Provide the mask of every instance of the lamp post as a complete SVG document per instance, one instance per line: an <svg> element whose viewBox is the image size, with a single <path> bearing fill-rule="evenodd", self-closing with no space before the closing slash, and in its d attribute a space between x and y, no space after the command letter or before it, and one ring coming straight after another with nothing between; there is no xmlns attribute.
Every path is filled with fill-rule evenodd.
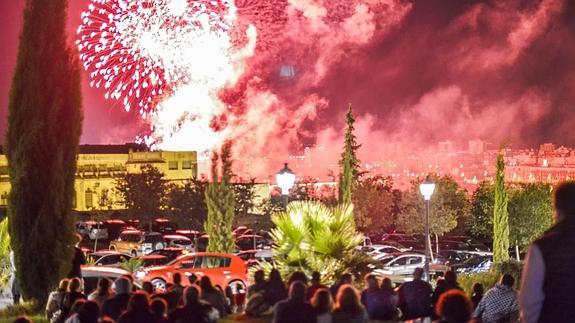
<svg viewBox="0 0 575 323"><path fill-rule="evenodd" d="M288 163L285 163L283 168L276 174L276 178L277 184L281 189L282 194L284 198L284 209L288 210L287 209L289 191L293 186L295 184L296 176L288 167Z"/></svg>
<svg viewBox="0 0 575 323"><path fill-rule="evenodd" d="M421 195L423 196L425 205L425 254L424 271L425 279L428 283L430 281L429 272L430 250L431 249L430 242L429 217L429 202L435 188L435 183L430 180L429 175L425 181L421 183L419 187Z"/></svg>

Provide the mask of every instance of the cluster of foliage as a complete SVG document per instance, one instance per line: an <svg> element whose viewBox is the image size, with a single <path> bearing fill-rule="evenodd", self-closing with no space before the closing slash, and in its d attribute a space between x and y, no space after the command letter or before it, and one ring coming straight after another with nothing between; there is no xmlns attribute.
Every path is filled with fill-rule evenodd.
<svg viewBox="0 0 575 323"><path fill-rule="evenodd" d="M509 240L511 245L515 245L522 251L526 249L531 242L546 231L552 225L552 221L551 185L543 183L531 183L529 184L518 184L507 188L509 199L507 207L509 222ZM477 238L489 241L492 239L493 229L493 211L495 191L495 185L483 181L473 195L472 202L470 224L470 231L473 236Z"/></svg>
<svg viewBox="0 0 575 323"><path fill-rule="evenodd" d="M21 292L25 298L41 301L46 300L49 292L70 269L75 244L73 204L76 158L82 125L81 68L75 51L69 46L66 37L67 0L28 0L24 10L22 31L20 35L17 61L10 90L8 128L6 136L5 151L8 161L11 189L8 208L9 228Z"/></svg>
<svg viewBox="0 0 575 323"><path fill-rule="evenodd" d="M382 176L376 176L370 177L364 176L357 184L356 188L353 195L354 213L355 222L357 226L362 232L366 232L384 230L389 230L394 227L397 219L399 207L398 191L393 189L393 183L390 177Z"/></svg>
<svg viewBox="0 0 575 323"><path fill-rule="evenodd" d="M211 172L213 181L209 183L205 193L205 200L208 211L207 219L204 226L206 233L210 236L207 250L211 252L224 252L231 253L235 247L235 240L232 233L232 227L234 219L235 205L235 194L233 186L231 185L232 171L231 142L227 141L222 147L220 154L214 152L212 158ZM218 160L221 160L221 177L218 169Z"/></svg>
<svg viewBox="0 0 575 323"><path fill-rule="evenodd" d="M195 179L195 178L185 182L183 185L170 185L167 195L167 204L172 218L178 222L184 222L192 228L197 229L202 228L204 223L207 218L207 207L205 203L205 194L208 184L207 180Z"/></svg>
<svg viewBox="0 0 575 323"><path fill-rule="evenodd" d="M6 287L9 282L12 270L10 260L11 245L10 240L10 236L8 230L8 221L9 220L5 219L0 222L0 290L2 290Z"/></svg>
<svg viewBox="0 0 575 323"><path fill-rule="evenodd" d="M167 184L164 178L164 174L151 164L145 164L140 167L140 173L128 173L116 181L116 189L122 197L126 207L133 218L144 219L149 223L151 229L152 221L159 215L166 204L166 198Z"/></svg>
<svg viewBox="0 0 575 323"><path fill-rule="evenodd" d="M435 175L430 175L431 180L435 182L436 186L435 191L430 201L430 234L437 236L442 236L457 227L459 225L464 226L466 221L469 217L469 199L466 191L459 186L451 177L447 176L439 177ZM400 206L401 210L396 224L398 229L405 232L417 234L424 234L423 208L424 204L419 189L422 180L418 180L413 182L410 190L404 193L401 199Z"/></svg>
<svg viewBox="0 0 575 323"><path fill-rule="evenodd" d="M510 260L508 261L494 264L491 270L484 273L462 274L458 275L458 280L459 284L467 294L471 295L473 284L480 283L484 286L485 290L487 290L494 287L504 273L512 275L515 279L515 288L519 288L519 282L521 281L522 265L521 263L514 260Z"/></svg>
<svg viewBox="0 0 575 323"><path fill-rule="evenodd" d="M353 206L349 204L344 204L331 208L317 201L297 201L289 204L286 212L281 212L273 216L272 220L275 226L271 233L274 243L275 266L285 278L295 271L301 271L309 275L314 271L321 271L326 281L332 281L342 273L349 270L353 271L357 268L365 268L367 260L358 255L354 248L362 242L362 235L357 232L353 220Z"/></svg>

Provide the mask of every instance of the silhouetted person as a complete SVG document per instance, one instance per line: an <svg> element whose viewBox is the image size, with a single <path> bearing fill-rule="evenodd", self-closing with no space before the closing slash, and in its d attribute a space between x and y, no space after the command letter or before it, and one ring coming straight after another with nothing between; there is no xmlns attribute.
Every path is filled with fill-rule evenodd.
<svg viewBox="0 0 575 323"><path fill-rule="evenodd" d="M473 304L464 292L459 289L453 288L448 291L441 294L435 308L437 316L440 318L440 323L468 323L471 317Z"/></svg>
<svg viewBox="0 0 575 323"><path fill-rule="evenodd" d="M361 304L359 295L356 289L352 285L346 284L344 285L340 285L336 300L335 310L333 312L333 323L367 323L369 320L368 313Z"/></svg>
<svg viewBox="0 0 575 323"><path fill-rule="evenodd" d="M473 292L471 296L471 300L474 306L474 309L476 309L479 303L483 297L484 295L484 288L483 284L477 282L473 284L472 288Z"/></svg>
<svg viewBox="0 0 575 323"><path fill-rule="evenodd" d="M64 296L61 307L61 312L60 319L65 319L69 317L72 312L72 308L76 301L80 299L85 300L86 296L81 292L81 283L80 279L76 277L71 279L68 285L68 289Z"/></svg>
<svg viewBox="0 0 575 323"><path fill-rule="evenodd" d="M123 312L117 321L117 323L156 323L156 319L150 312L148 293L141 291L137 291L131 295L127 308L127 311Z"/></svg>
<svg viewBox="0 0 575 323"><path fill-rule="evenodd" d="M89 295L88 296L88 300L93 300L97 302L100 306L102 306L106 300L113 296L113 293L111 289L111 281L107 278L100 278L98 281L98 286L96 290L94 291Z"/></svg>
<svg viewBox="0 0 575 323"><path fill-rule="evenodd" d="M168 308L167 303L164 299L158 298L151 300L150 306L150 310L151 314L155 317L156 322L161 323L167 322L168 318L167 313Z"/></svg>
<svg viewBox="0 0 575 323"><path fill-rule="evenodd" d="M101 316L104 317L106 316L114 320L117 320L124 310L125 311L127 308L128 304L132 290L132 285L130 281L126 278L121 277L117 279L114 284L116 293L114 296L105 301L102 307Z"/></svg>
<svg viewBox="0 0 575 323"><path fill-rule="evenodd" d="M266 282L265 281L265 274L263 270L259 270L254 273L253 279L254 277L254 283L250 286L248 288L248 295L246 296L250 297L255 293L262 293L265 289Z"/></svg>
<svg viewBox="0 0 575 323"><path fill-rule="evenodd" d="M200 279L201 295L201 299L212 305L213 307L217 309L219 314L220 318L222 318L227 315L227 306L225 296L222 291L213 286L211 281L208 276L204 276Z"/></svg>
<svg viewBox="0 0 575 323"><path fill-rule="evenodd" d="M330 288L331 294L332 292L332 297L336 298L337 295L339 290L340 286L353 283L353 275L350 273L343 273L340 277L338 281Z"/></svg>
<svg viewBox="0 0 575 323"><path fill-rule="evenodd" d="M56 312L61 309L62 304L63 300L68 288L69 283L69 279L62 279L59 284L57 290L50 293L46 304L45 311L46 317L49 322Z"/></svg>
<svg viewBox="0 0 575 323"><path fill-rule="evenodd" d="M330 292L328 288L320 288L315 291L311 301L317 319L317 323L332 323L333 315L332 313L334 305L333 303L333 299Z"/></svg>
<svg viewBox="0 0 575 323"><path fill-rule="evenodd" d="M307 292L306 286L302 281L296 280L290 285L289 296L288 300L277 302L274 313L274 323L316 323L317 321L314 309L306 300Z"/></svg>
<svg viewBox="0 0 575 323"><path fill-rule="evenodd" d="M70 271L67 277L70 278L79 277L77 278L82 278L81 266L86 264L86 260L84 254L80 248L79 245L80 244L82 240L82 236L78 234L76 236L77 242L74 247L74 254L72 262L72 266Z"/></svg>
<svg viewBox="0 0 575 323"><path fill-rule="evenodd" d="M268 280L265 287L264 297L266 301L270 306L274 306L278 302L286 299L288 295L287 290L279 272L277 269L271 269Z"/></svg>
<svg viewBox="0 0 575 323"><path fill-rule="evenodd" d="M519 312L518 297L517 293L513 288L515 280L510 274L503 274L496 286L487 291L483 298L479 303L473 315L474 319L480 319L482 323L516 322L519 317Z"/></svg>
<svg viewBox="0 0 575 323"><path fill-rule="evenodd" d="M520 291L520 304L522 321L527 323L542 322L552 322L556 323L571 322L575 319L575 182L566 182L557 186L554 192L553 200L555 225L531 245L528 251L524 266Z"/></svg>
<svg viewBox="0 0 575 323"><path fill-rule="evenodd" d="M170 313L168 317L168 322L173 323L207 323L216 322L219 317L216 309L209 304L200 300L201 288L195 285L189 285L184 291L184 306L179 307Z"/></svg>
<svg viewBox="0 0 575 323"><path fill-rule="evenodd" d="M402 313L402 320L410 320L422 317L427 317L431 315L431 300L432 288L430 284L422 280L423 274L424 273L422 268L415 268L412 281L403 283L398 289L398 306Z"/></svg>
<svg viewBox="0 0 575 323"><path fill-rule="evenodd" d="M440 296L444 293L450 290L455 289L462 290L457 281L457 277L455 271L451 270L447 270L444 275L444 281L440 284L438 283L432 295L433 306L435 306Z"/></svg>
<svg viewBox="0 0 575 323"><path fill-rule="evenodd" d="M308 289L308 300L312 299L317 289L326 288L328 287L322 284L321 283L321 275L319 272L315 271L312 274L311 283Z"/></svg>

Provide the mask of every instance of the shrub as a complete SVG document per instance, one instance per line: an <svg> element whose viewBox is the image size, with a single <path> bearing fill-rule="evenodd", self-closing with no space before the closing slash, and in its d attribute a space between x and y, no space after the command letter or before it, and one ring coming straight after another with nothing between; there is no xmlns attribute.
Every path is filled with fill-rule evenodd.
<svg viewBox="0 0 575 323"><path fill-rule="evenodd" d="M320 271L326 283L333 282L342 273L348 271L360 275L369 270L370 259L357 253L354 248L362 242L363 238L361 234L356 231L353 216L353 205L343 205L333 208L329 208L320 202L312 201L297 201L289 204L286 212L282 212L273 216L272 220L276 227L271 233L273 243L275 266L285 279L294 271L301 271L310 276L313 271ZM258 268L265 270L271 269L270 265L261 264Z"/></svg>
<svg viewBox="0 0 575 323"><path fill-rule="evenodd" d="M499 280L502 274L505 273L511 274L515 279L515 288L519 288L519 283L521 279L522 264L514 260L510 260L502 263L493 264L491 271L483 273L465 274L458 274L458 282L468 295L472 293L472 287L474 283L482 283L486 291L487 290L493 287Z"/></svg>

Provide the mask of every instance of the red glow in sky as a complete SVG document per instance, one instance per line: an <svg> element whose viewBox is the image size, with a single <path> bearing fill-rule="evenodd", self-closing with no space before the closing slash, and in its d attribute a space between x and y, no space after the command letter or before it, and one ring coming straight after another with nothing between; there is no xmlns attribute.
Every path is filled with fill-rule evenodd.
<svg viewBox="0 0 575 323"><path fill-rule="evenodd" d="M319 144L340 151L344 112L348 102L353 102L358 119L357 132L365 155L381 155L381 143L395 141L416 147L447 139L461 142L477 138L496 143L509 138L517 145L532 146L549 141L572 146L575 139L573 106L575 95L575 2L566 0L463 1L459 0L352 0L340 1L318 0L280 0L276 1L236 0L239 21L235 40L240 44L246 43L242 32L248 24L255 24L259 38L254 54L247 62L247 67L236 87L221 92L221 98L232 109L213 122L214 127L233 129L231 136L238 141L237 150L244 154L286 154L305 145ZM125 112L120 103L105 100L103 91L91 88L85 76L83 87L85 117L82 141L86 143L119 143L133 140L145 127L136 111ZM23 0L1 1L0 19L5 23L0 41L0 130L4 133L8 92L16 54ZM80 21L80 13L89 5L89 0L72 0L69 11L69 35L73 38Z"/></svg>

